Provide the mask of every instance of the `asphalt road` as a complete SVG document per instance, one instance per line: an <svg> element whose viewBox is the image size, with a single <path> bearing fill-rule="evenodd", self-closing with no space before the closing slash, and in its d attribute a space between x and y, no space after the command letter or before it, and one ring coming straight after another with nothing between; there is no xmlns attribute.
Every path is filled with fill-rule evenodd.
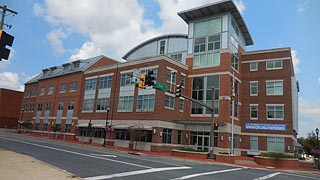
<svg viewBox="0 0 320 180"><path fill-rule="evenodd" d="M25 154L67 171L77 176L87 180L112 179L122 179L139 180L143 179L154 180L176 180L189 179L206 180L210 179L221 180L231 179L248 180L262 180L266 179L289 180L320 180L320 174L307 174L272 171L264 169L256 169L222 165L217 163L213 163L209 164L193 161L182 160L163 157L157 157L145 155L132 155L125 152L121 152L113 150L109 150L99 147L94 147L67 143L41 138L8 133L0 129L0 147L6 149L16 152Z"/></svg>

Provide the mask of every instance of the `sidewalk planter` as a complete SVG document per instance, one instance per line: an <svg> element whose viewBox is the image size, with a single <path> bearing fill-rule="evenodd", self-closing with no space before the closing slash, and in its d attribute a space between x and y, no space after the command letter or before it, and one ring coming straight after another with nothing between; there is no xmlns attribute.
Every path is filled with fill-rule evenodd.
<svg viewBox="0 0 320 180"><path fill-rule="evenodd" d="M217 162L221 162L225 163L234 164L235 162L235 157L237 156L225 154L215 154L215 159Z"/></svg>
<svg viewBox="0 0 320 180"><path fill-rule="evenodd" d="M186 151L174 149L171 150L171 155L176 156L183 157L187 157L201 159L208 159L209 155L207 152L202 152Z"/></svg>
<svg viewBox="0 0 320 180"><path fill-rule="evenodd" d="M267 157L255 156L254 159L255 162L260 165L270 166L274 167L283 168L288 168L286 169L293 168L298 168L299 166L299 161L298 159L284 158L273 158Z"/></svg>

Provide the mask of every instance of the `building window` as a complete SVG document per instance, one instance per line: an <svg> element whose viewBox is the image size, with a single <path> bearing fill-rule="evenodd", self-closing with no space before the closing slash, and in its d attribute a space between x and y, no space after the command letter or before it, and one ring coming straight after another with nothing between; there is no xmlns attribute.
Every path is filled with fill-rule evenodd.
<svg viewBox="0 0 320 180"><path fill-rule="evenodd" d="M45 87L42 87L40 90L39 96L43 96L45 93Z"/></svg>
<svg viewBox="0 0 320 180"><path fill-rule="evenodd" d="M145 69L141 70L141 74L149 74L147 73L152 71L154 73L150 76L154 77L154 81L158 80L157 79L158 69L156 68L152 69Z"/></svg>
<svg viewBox="0 0 320 180"><path fill-rule="evenodd" d="M65 93L66 91L66 83L62 83L60 86L60 93Z"/></svg>
<svg viewBox="0 0 320 180"><path fill-rule="evenodd" d="M38 104L38 111L42 111L42 104Z"/></svg>
<svg viewBox="0 0 320 180"><path fill-rule="evenodd" d="M43 123L43 128L42 129L43 131L47 131L48 123Z"/></svg>
<svg viewBox="0 0 320 180"><path fill-rule="evenodd" d="M109 100L110 102L109 98L99 98L97 102L97 106L96 109L98 111L106 111L108 106L109 106Z"/></svg>
<svg viewBox="0 0 320 180"><path fill-rule="evenodd" d="M174 97L167 95L165 95L165 107L167 108L174 109Z"/></svg>
<svg viewBox="0 0 320 180"><path fill-rule="evenodd" d="M186 85L186 76L185 75L181 75L181 80L180 85L183 87L187 86Z"/></svg>
<svg viewBox="0 0 320 180"><path fill-rule="evenodd" d="M266 64L266 68L267 70L271 70L282 69L283 65L282 60L273 60L271 61L267 61Z"/></svg>
<svg viewBox="0 0 320 180"><path fill-rule="evenodd" d="M49 111L50 111L51 107L51 103L49 101L46 105L46 109L44 110Z"/></svg>
<svg viewBox="0 0 320 180"><path fill-rule="evenodd" d="M182 131L180 130L178 130L178 142L176 143L181 144L182 144Z"/></svg>
<svg viewBox="0 0 320 180"><path fill-rule="evenodd" d="M179 110L183 112L184 110L184 101L185 100L181 99L179 101Z"/></svg>
<svg viewBox="0 0 320 180"><path fill-rule="evenodd" d="M70 102L69 100L68 109L69 110L73 110L74 108L74 101L72 99Z"/></svg>
<svg viewBox="0 0 320 180"><path fill-rule="evenodd" d="M74 65L74 69L76 69L80 67L80 62L75 62Z"/></svg>
<svg viewBox="0 0 320 180"><path fill-rule="evenodd" d="M78 82L75 81L71 82L70 89L70 91L76 91L77 89L77 83Z"/></svg>
<svg viewBox="0 0 320 180"><path fill-rule="evenodd" d="M40 123L35 123L35 127L34 130L39 130L39 127Z"/></svg>
<svg viewBox="0 0 320 180"><path fill-rule="evenodd" d="M218 114L219 108L219 75L218 75L213 76L197 77L193 78L192 87L192 98L200 101L207 104L212 104L212 87L215 87L215 93L214 102L215 110L215 114ZM208 109L196 103L192 103L192 107L191 112L193 114L212 114L211 110Z"/></svg>
<svg viewBox="0 0 320 180"><path fill-rule="evenodd" d="M202 54L195 54L194 56L193 63L193 67L204 67L209 66L220 65L220 52L212 52L214 53Z"/></svg>
<svg viewBox="0 0 320 180"><path fill-rule="evenodd" d="M284 106L282 105L267 105L267 120L283 120L284 118Z"/></svg>
<svg viewBox="0 0 320 180"><path fill-rule="evenodd" d="M82 111L86 111L91 112L93 111L94 103L94 99L84 99L83 104Z"/></svg>
<svg viewBox="0 0 320 180"><path fill-rule="evenodd" d="M172 130L170 129L165 129L167 128L163 129L162 136L162 143L171 144L172 142Z"/></svg>
<svg viewBox="0 0 320 180"><path fill-rule="evenodd" d="M179 62L182 62L182 54L180 53L181 54L176 54L170 55L171 58Z"/></svg>
<svg viewBox="0 0 320 180"><path fill-rule="evenodd" d="M128 130L116 129L115 132L115 139L122 140L130 140L130 134Z"/></svg>
<svg viewBox="0 0 320 180"><path fill-rule="evenodd" d="M133 106L134 96L121 96L119 97L118 106L118 111L121 112L132 112L133 108Z"/></svg>
<svg viewBox="0 0 320 180"><path fill-rule="evenodd" d="M134 82L132 80L131 73L123 73L125 74L121 74L121 86L130 86L134 84Z"/></svg>
<svg viewBox="0 0 320 180"><path fill-rule="evenodd" d="M63 66L63 71L65 72L69 71L70 67L70 65L68 64Z"/></svg>
<svg viewBox="0 0 320 180"><path fill-rule="evenodd" d="M253 150L258 150L258 136L250 136L250 149Z"/></svg>
<svg viewBox="0 0 320 180"><path fill-rule="evenodd" d="M134 130L135 136L135 141L146 142L152 142L152 131L144 130L136 130L135 132Z"/></svg>
<svg viewBox="0 0 320 180"><path fill-rule="evenodd" d="M54 86L52 84L50 87L49 85L48 91L48 95L49 95L53 94L54 88Z"/></svg>
<svg viewBox="0 0 320 180"><path fill-rule="evenodd" d="M87 79L86 82L85 87L85 91L92 91L96 89L96 79L95 78L93 79Z"/></svg>
<svg viewBox="0 0 320 180"><path fill-rule="evenodd" d="M59 102L58 105L58 110L63 110L64 106L64 102Z"/></svg>
<svg viewBox="0 0 320 180"><path fill-rule="evenodd" d="M65 124L65 131L66 133L70 133L71 131L71 124Z"/></svg>
<svg viewBox="0 0 320 180"><path fill-rule="evenodd" d="M204 37L200 37L202 38L196 38L195 40L194 49L194 53L197 53L206 51L206 38Z"/></svg>
<svg viewBox="0 0 320 180"><path fill-rule="evenodd" d="M256 81L250 81L250 96L257 96L258 94L258 82Z"/></svg>
<svg viewBox="0 0 320 180"><path fill-rule="evenodd" d="M31 112L34 112L34 104L31 104L30 107Z"/></svg>
<svg viewBox="0 0 320 180"><path fill-rule="evenodd" d="M167 82L171 82L170 83L172 82L174 85L176 82L176 73L177 75L176 71L168 69L167 70Z"/></svg>
<svg viewBox="0 0 320 180"><path fill-rule="evenodd" d="M258 119L258 105L250 105L250 119Z"/></svg>
<svg viewBox="0 0 320 180"><path fill-rule="evenodd" d="M165 54L165 41L163 40L164 41L160 41L160 54Z"/></svg>
<svg viewBox="0 0 320 180"><path fill-rule="evenodd" d="M267 137L267 151L269 152L273 152L284 153L284 149L285 145L284 142L284 138L282 137Z"/></svg>
<svg viewBox="0 0 320 180"><path fill-rule="evenodd" d="M267 81L266 84L266 91L267 95L283 95L283 81L281 80L279 81Z"/></svg>
<svg viewBox="0 0 320 180"><path fill-rule="evenodd" d="M250 62L250 71L257 71L258 69L258 62Z"/></svg>
<svg viewBox="0 0 320 180"><path fill-rule="evenodd" d="M137 110L140 111L154 111L155 101L155 95L153 94L148 94L146 95L139 95L138 98Z"/></svg>
<svg viewBox="0 0 320 180"><path fill-rule="evenodd" d="M208 151L210 147L210 133L208 132L195 131L191 131L190 134L190 145L192 145L196 146L197 149L205 150ZM216 131L214 134L214 147L218 147L218 143L219 139L218 134Z"/></svg>
<svg viewBox="0 0 320 180"><path fill-rule="evenodd" d="M100 77L99 82L99 89L102 89L111 88L112 82L112 76L103 76L105 77Z"/></svg>
<svg viewBox="0 0 320 180"><path fill-rule="evenodd" d="M231 65L235 70L239 71L239 61L238 57L237 57L234 55L232 55L231 60Z"/></svg>

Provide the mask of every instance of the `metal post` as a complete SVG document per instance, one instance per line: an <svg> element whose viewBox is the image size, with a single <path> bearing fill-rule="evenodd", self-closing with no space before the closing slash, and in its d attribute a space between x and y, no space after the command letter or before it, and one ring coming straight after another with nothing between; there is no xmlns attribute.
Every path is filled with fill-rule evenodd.
<svg viewBox="0 0 320 180"><path fill-rule="evenodd" d="M214 103L215 93L215 89L216 88L212 87L212 119L210 125L210 151L209 159L214 159L214 120L215 116L214 118L215 112Z"/></svg>
<svg viewBox="0 0 320 180"><path fill-rule="evenodd" d="M105 131L104 136L103 147L105 147L106 143L105 144L106 139L108 124L108 118L109 110L109 106L107 106L107 111L106 122L104 133Z"/></svg>
<svg viewBox="0 0 320 180"><path fill-rule="evenodd" d="M318 150L319 148L319 137L318 139L319 134L319 130L320 129L316 128L317 142L317 146L316 144L317 148Z"/></svg>
<svg viewBox="0 0 320 180"><path fill-rule="evenodd" d="M16 15L17 15L17 12L10 9L8 9L6 5L2 6L4 7L0 6L0 9L2 9L2 13L0 25L0 29L3 29L3 25L5 25L10 26L9 29L11 26L12 25L8 25L4 23L4 19L6 15L6 11L7 11Z"/></svg>
<svg viewBox="0 0 320 180"><path fill-rule="evenodd" d="M230 152L233 156L234 154L234 112L235 114L234 110L235 111L234 107L235 103L235 97L231 99L232 103L231 122L232 120L231 127L231 152ZM235 96L235 79L234 74L233 72L232 81L232 95L230 96Z"/></svg>

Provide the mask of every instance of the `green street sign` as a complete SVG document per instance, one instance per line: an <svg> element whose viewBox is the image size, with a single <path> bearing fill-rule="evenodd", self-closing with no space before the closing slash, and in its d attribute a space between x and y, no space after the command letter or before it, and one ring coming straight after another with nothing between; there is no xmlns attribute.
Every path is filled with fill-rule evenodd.
<svg viewBox="0 0 320 180"><path fill-rule="evenodd" d="M164 84L157 82L156 82L155 86L156 88L161 90L166 91L168 90L168 86Z"/></svg>

